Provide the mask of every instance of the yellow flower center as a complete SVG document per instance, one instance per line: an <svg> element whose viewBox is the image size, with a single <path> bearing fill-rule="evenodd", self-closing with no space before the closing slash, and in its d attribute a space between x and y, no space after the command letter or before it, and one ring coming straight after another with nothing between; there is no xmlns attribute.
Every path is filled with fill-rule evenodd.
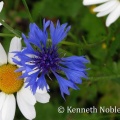
<svg viewBox="0 0 120 120"><path fill-rule="evenodd" d="M8 94L11 94L16 92L20 90L23 85L24 81L23 80L19 80L18 77L21 76L22 73L20 72L14 72L17 68L17 66L9 64L4 65L0 66L0 90Z"/></svg>

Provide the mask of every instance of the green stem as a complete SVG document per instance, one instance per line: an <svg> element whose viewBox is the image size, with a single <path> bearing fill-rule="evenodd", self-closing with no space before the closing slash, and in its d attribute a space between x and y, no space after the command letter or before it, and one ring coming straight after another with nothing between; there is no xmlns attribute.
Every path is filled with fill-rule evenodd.
<svg viewBox="0 0 120 120"><path fill-rule="evenodd" d="M19 37L21 37L21 33L19 33L19 32L15 30L7 24L0 18L0 23L11 32L16 36Z"/></svg>
<svg viewBox="0 0 120 120"><path fill-rule="evenodd" d="M72 46L80 47L80 45L72 42L65 41L61 41L60 44Z"/></svg>
<svg viewBox="0 0 120 120"><path fill-rule="evenodd" d="M25 7L27 11L29 19L30 19L30 22L33 22L33 20L28 7L26 1L27 0L22 0Z"/></svg>
<svg viewBox="0 0 120 120"><path fill-rule="evenodd" d="M77 47L82 47L84 49L90 49L90 48L103 43L105 40L106 39L100 41L100 42L88 44L88 42L86 45L73 43L74 42L62 41L61 40L60 44L72 46Z"/></svg>
<svg viewBox="0 0 120 120"><path fill-rule="evenodd" d="M116 75L107 76L97 77L89 77L88 79L93 81L104 80L112 79L116 78L120 78L120 74Z"/></svg>
<svg viewBox="0 0 120 120"><path fill-rule="evenodd" d="M16 35L12 34L8 34L0 33L0 36L5 37L3 36L8 37L14 37Z"/></svg>
<svg viewBox="0 0 120 120"><path fill-rule="evenodd" d="M81 47L82 49L87 49L88 50L97 45L101 44L107 40L107 38L104 38L104 39L98 42L95 43L87 43L85 39L84 36L82 36L83 42L84 42L84 44L81 43L78 44L78 43L68 42L68 41L62 41L62 42L60 42L60 44L69 45L69 46L74 46L74 47ZM69 33L68 36L70 36L74 40L76 41L77 38L76 38L76 36L73 35L72 33ZM85 45L84 44L85 44Z"/></svg>
<svg viewBox="0 0 120 120"><path fill-rule="evenodd" d="M82 36L83 42L86 44L84 45L88 45L88 44L84 36Z"/></svg>

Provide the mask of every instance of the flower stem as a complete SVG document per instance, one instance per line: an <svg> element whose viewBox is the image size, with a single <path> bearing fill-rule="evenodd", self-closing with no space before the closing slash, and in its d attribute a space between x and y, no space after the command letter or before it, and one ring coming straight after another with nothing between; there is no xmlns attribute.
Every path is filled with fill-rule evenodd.
<svg viewBox="0 0 120 120"><path fill-rule="evenodd" d="M7 24L0 18L0 23L11 32L16 36L19 37L21 37L21 33L15 30Z"/></svg>
<svg viewBox="0 0 120 120"><path fill-rule="evenodd" d="M92 43L88 43L90 44L86 43L85 45L81 44L79 44L67 41L62 41L60 44L71 46L77 47L81 47L80 46L84 49L89 49L97 45L102 44L105 40L106 39L99 41L100 42Z"/></svg>
<svg viewBox="0 0 120 120"><path fill-rule="evenodd" d="M61 44L71 46L80 47L80 45L72 42L65 41L61 41L60 45Z"/></svg>
<svg viewBox="0 0 120 120"><path fill-rule="evenodd" d="M33 22L33 19L30 13L29 9L27 5L26 0L22 0L25 7L27 11L30 22Z"/></svg>
<svg viewBox="0 0 120 120"><path fill-rule="evenodd" d="M12 34L8 34L0 33L0 36L5 37L3 36L8 37L14 37L16 35Z"/></svg>
<svg viewBox="0 0 120 120"><path fill-rule="evenodd" d="M120 74L116 75L104 76L100 77L102 76L98 77L90 77L87 79L94 81L102 80L106 80L111 79L120 78Z"/></svg>

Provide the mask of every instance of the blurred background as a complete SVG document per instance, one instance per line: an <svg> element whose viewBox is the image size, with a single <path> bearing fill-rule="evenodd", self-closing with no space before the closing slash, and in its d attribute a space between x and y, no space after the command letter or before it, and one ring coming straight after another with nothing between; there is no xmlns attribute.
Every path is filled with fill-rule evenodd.
<svg viewBox="0 0 120 120"><path fill-rule="evenodd" d="M79 56L84 55L90 60L90 64L87 65L87 67L91 68L88 72L88 80L83 80L83 84L79 85L80 90L77 91L70 89L70 96L65 96L66 100L61 97L59 89L58 84L53 81L49 81L50 91L51 98L49 103L45 104L37 103L35 107L36 107L37 116L36 116L35 120L95 120L120 120L120 114L98 113L91 114L85 113L67 113L66 111L63 113L58 113L58 107L62 106L66 108L67 106L71 106L75 108L87 108L95 106L97 109L101 106L109 107L112 106L116 106L120 109L120 18L113 24L108 28L105 26L105 22L106 18L104 17L98 19L93 11L94 6L89 6L87 7L82 5L82 0L33 0L35 1L26 0L28 6L33 19L36 24L42 28L42 22L43 18L52 20L55 24L58 18L62 24L67 22L72 27L67 37L64 42L60 45L62 49L60 50L68 56L73 55L77 55ZM29 24L30 22L26 8L23 4L22 0L4 0L4 6L2 12L0 13L0 17L8 24L13 28L27 34L29 30ZM9 46L10 41L13 36L5 36L7 37L0 36L0 41L3 45L6 51L8 52ZM25 120L18 108L17 110L15 120ZM4 26L0 26L0 33L11 33Z"/></svg>

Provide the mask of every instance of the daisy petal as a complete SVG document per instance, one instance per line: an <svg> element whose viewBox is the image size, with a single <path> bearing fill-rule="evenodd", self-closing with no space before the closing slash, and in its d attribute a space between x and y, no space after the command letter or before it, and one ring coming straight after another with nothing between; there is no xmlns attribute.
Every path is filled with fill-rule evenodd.
<svg viewBox="0 0 120 120"><path fill-rule="evenodd" d="M100 12L105 11L109 9L115 5L120 3L117 1L113 1L115 0L111 1L110 1L103 4L99 6L94 9L94 12Z"/></svg>
<svg viewBox="0 0 120 120"><path fill-rule="evenodd" d="M2 25L0 22L0 27ZM3 22L5 21L3 20L2 20Z"/></svg>
<svg viewBox="0 0 120 120"><path fill-rule="evenodd" d="M110 0L84 0L83 3L85 5L90 5L102 3Z"/></svg>
<svg viewBox="0 0 120 120"><path fill-rule="evenodd" d="M25 88L23 87L18 93L22 98L23 99L27 102L26 103L30 104L31 105L35 105L36 101L35 97L34 96L31 91L27 88Z"/></svg>
<svg viewBox="0 0 120 120"><path fill-rule="evenodd" d="M6 95L6 98L3 105L2 112L2 120L13 120L14 118L16 106L15 98L13 94L9 95Z"/></svg>
<svg viewBox="0 0 120 120"><path fill-rule="evenodd" d="M7 64L7 56L5 51L2 45L1 44L0 42L0 66L4 64Z"/></svg>
<svg viewBox="0 0 120 120"><path fill-rule="evenodd" d="M15 37L13 37L11 41L8 55L8 62L12 64L16 64L14 63L12 58L14 57L15 53L10 53L16 51L21 51L21 38Z"/></svg>
<svg viewBox="0 0 120 120"><path fill-rule="evenodd" d="M6 97L6 94L2 92L0 92L0 112L1 110Z"/></svg>
<svg viewBox="0 0 120 120"><path fill-rule="evenodd" d="M1 13L4 3L2 0L0 3L0 11Z"/></svg>
<svg viewBox="0 0 120 120"><path fill-rule="evenodd" d="M48 85L46 90L46 87L44 87L42 91L42 89L37 88L36 92L42 94L47 93L47 88L48 90L49 88L49 87Z"/></svg>
<svg viewBox="0 0 120 120"><path fill-rule="evenodd" d="M30 120L35 118L36 117L36 113L35 110L34 105L31 105L26 102L22 97L21 99L21 96L18 92L17 95L17 100L18 106L21 112L24 116L26 119L30 119Z"/></svg>
<svg viewBox="0 0 120 120"><path fill-rule="evenodd" d="M116 1L116 4L115 4L107 9L107 10L99 12L97 15L97 17L101 17L106 15L110 13L116 9L119 5Z"/></svg>
<svg viewBox="0 0 120 120"><path fill-rule="evenodd" d="M120 15L120 2L119 4L115 10L109 14L108 18L107 16L106 25L107 27L111 25L111 24L117 20Z"/></svg>
<svg viewBox="0 0 120 120"><path fill-rule="evenodd" d="M2 120L2 114L0 110L0 120Z"/></svg>
<svg viewBox="0 0 120 120"><path fill-rule="evenodd" d="M35 96L37 101L41 103L48 103L50 98L50 95L47 93L42 94L38 93L36 93Z"/></svg>

